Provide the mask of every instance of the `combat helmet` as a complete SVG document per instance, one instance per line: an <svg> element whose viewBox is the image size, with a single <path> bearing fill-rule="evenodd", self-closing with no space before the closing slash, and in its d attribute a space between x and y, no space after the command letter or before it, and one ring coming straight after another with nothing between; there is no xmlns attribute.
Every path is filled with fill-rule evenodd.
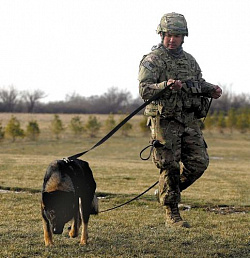
<svg viewBox="0 0 250 258"><path fill-rule="evenodd" d="M186 36L188 36L188 32L187 23L185 17L181 14L175 13L174 12L170 13L164 14L162 18L161 19L160 23L157 28L157 33L159 34L162 32L173 34L178 34Z"/></svg>

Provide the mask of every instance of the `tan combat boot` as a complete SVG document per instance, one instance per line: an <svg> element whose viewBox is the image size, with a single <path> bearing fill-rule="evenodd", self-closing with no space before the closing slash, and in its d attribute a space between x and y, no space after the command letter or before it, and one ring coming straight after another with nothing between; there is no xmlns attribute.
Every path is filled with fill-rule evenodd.
<svg viewBox="0 0 250 258"><path fill-rule="evenodd" d="M167 227L172 226L181 227L190 228L190 225L185 221L181 218L178 206L178 203L173 203L166 206L166 225Z"/></svg>

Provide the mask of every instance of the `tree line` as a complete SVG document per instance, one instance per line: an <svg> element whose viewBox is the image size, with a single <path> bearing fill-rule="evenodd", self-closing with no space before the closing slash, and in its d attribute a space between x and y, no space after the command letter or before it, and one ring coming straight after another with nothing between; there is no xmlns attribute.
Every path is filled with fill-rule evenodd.
<svg viewBox="0 0 250 258"><path fill-rule="evenodd" d="M112 113L116 114L121 113L127 113L135 109L144 102L139 98L140 97L133 99L131 93L126 90L119 90L118 88L114 87L109 88L106 93L99 96L96 95L88 97L82 96L79 94L75 93L65 96L65 100L53 101L44 104L41 100L47 96L47 94L41 90L37 89L33 91L18 91L14 86L10 86L7 88L0 88L0 112L41 113L50 113L87 114L107 114Z"/></svg>
<svg viewBox="0 0 250 258"><path fill-rule="evenodd" d="M52 137L58 140L63 133L69 129L74 136L83 136L96 137L102 127L108 133L127 116L121 114L119 121L116 121L113 114L109 114L103 124L95 115L89 115L87 121L84 123L79 115L73 115L68 125L65 125L58 114L54 114L50 122L49 130ZM216 130L223 134L226 131L232 134L235 129L243 134L248 132L250 128L250 110L245 108L242 112L237 114L237 111L233 108L231 108L226 118L222 111L216 112L213 114L208 114L205 121L200 120L201 128L210 132ZM18 138L26 138L32 141L37 141L41 132L39 124L37 120L32 119L26 124L26 129L22 128L20 121L16 116L12 115L4 128L0 120L0 142L7 138L11 138L13 143ZM150 130L146 125L147 117L143 116L136 127L139 128L143 135L148 134ZM120 128L121 135L127 137L133 128L132 123L128 122Z"/></svg>
<svg viewBox="0 0 250 258"><path fill-rule="evenodd" d="M41 113L50 113L55 114L59 113L78 114L108 114L129 113L139 107L143 102L139 96L137 98L133 98L130 92L113 87L109 88L106 93L100 95L96 95L88 97L82 96L79 94L75 93L65 96L65 100L53 101L46 103L40 101L48 95L45 92L39 89L31 91L19 91L12 85L7 88L0 88L0 112ZM210 113L212 114L217 111L222 111L226 116L231 109L240 110L245 108L250 109L250 94L236 94L227 90L226 85L223 89L223 94L221 98L217 100L213 100L210 109Z"/></svg>
<svg viewBox="0 0 250 258"><path fill-rule="evenodd" d="M51 136L57 140L59 140L61 136L66 130L70 130L73 136L83 136L96 137L102 127L103 127L105 131L109 132L119 123L126 117L124 115L120 116L120 120L116 121L113 114L109 114L107 118L103 123L94 115L89 115L85 124L82 120L80 116L74 115L71 119L69 124L65 125L58 114L54 114L50 122L49 130ZM27 123L26 128L21 128L21 122L16 116L12 115L4 128L0 120L0 142L9 137L14 143L17 138L26 138L32 141L37 141L41 133L39 122L36 120L32 119ZM126 124L121 127L120 131L122 136L128 136L133 127L131 123L127 122ZM146 122L144 117L139 124L138 124L142 133L144 133L149 130L146 126Z"/></svg>

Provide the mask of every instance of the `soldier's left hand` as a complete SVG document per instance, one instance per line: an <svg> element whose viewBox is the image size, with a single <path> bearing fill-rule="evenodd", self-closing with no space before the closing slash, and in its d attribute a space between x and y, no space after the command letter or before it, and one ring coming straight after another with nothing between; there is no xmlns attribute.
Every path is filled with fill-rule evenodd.
<svg viewBox="0 0 250 258"><path fill-rule="evenodd" d="M167 81L167 85L171 87L170 88L171 90L175 90L177 91L181 89L182 87L182 82L179 80L170 79Z"/></svg>
<svg viewBox="0 0 250 258"><path fill-rule="evenodd" d="M215 99L219 99L217 98L221 97L222 93L222 90L217 84L214 88L213 92L211 93L211 97Z"/></svg>

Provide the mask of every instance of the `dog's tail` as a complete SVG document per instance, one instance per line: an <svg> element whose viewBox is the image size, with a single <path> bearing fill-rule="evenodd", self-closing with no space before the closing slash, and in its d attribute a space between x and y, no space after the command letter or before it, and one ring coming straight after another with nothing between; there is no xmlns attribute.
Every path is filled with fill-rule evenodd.
<svg viewBox="0 0 250 258"><path fill-rule="evenodd" d="M90 214L96 215L100 212L99 211L98 199L95 193L94 195L91 206L91 210Z"/></svg>

